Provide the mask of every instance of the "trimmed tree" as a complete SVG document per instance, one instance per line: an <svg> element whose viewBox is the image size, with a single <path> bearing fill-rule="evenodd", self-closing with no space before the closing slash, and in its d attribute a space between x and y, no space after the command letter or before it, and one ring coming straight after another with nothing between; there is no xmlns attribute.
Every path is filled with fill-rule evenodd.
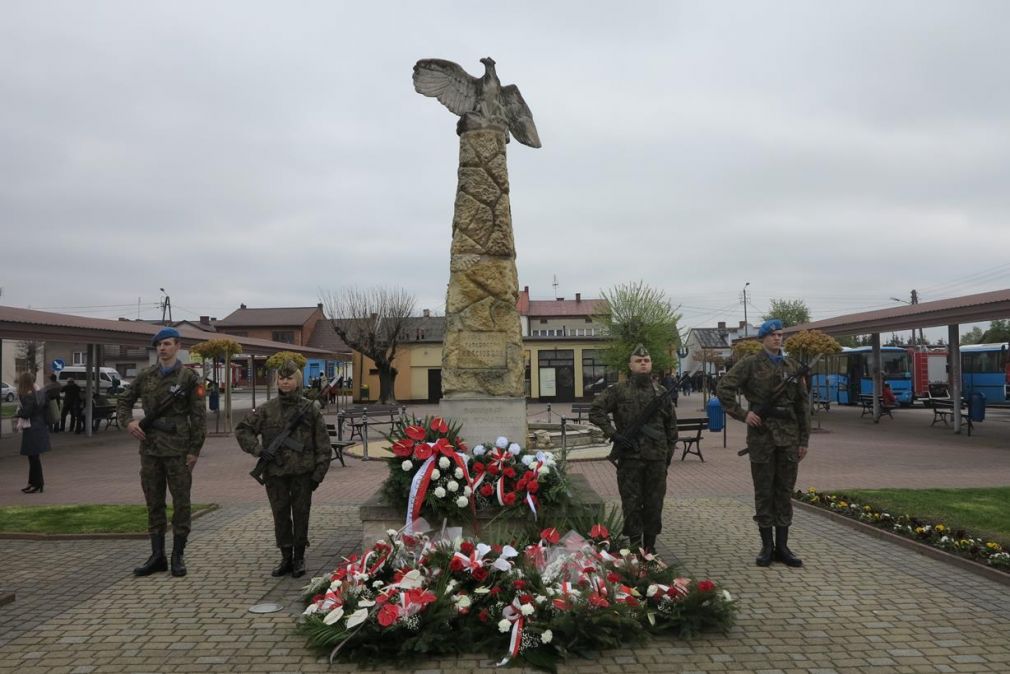
<svg viewBox="0 0 1010 674"><path fill-rule="evenodd" d="M607 302L609 312L599 314L593 318L602 325L608 340L603 352L603 359L607 366L618 372L626 371L630 353L640 342L649 350L655 372L663 372L672 369L675 364L674 352L680 341L677 326L680 316L662 291L648 286L642 281L614 286L608 291L602 291L601 295Z"/></svg>
<svg viewBox="0 0 1010 674"><path fill-rule="evenodd" d="M232 357L242 352L242 347L238 342L227 338L217 338L198 343L189 349L190 354L198 356L202 361L211 360L214 364L219 360L224 361L225 405L225 433L232 433L231 378L230 366Z"/></svg>
<svg viewBox="0 0 1010 674"><path fill-rule="evenodd" d="M783 348L790 354L804 363L810 363L813 358L840 352L842 348L838 341L829 335L817 330L808 330L799 332L786 339ZM813 392L808 378L807 385L809 402L808 409L808 422L812 411Z"/></svg>

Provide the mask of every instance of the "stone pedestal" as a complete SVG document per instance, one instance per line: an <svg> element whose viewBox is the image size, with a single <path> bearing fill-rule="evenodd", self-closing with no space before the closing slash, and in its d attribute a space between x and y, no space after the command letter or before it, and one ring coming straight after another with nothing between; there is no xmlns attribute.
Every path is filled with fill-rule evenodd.
<svg viewBox="0 0 1010 674"><path fill-rule="evenodd" d="M538 518L535 522L530 511L526 506L511 507L504 515L498 510L478 513L477 523L478 533L470 520L449 522L449 526L462 526L464 537L478 535L483 540L493 540L498 533L513 532L525 525L535 534L544 528L559 525L566 513L596 520L604 515L605 503L582 474L568 475L571 497L568 503L551 508L541 507ZM360 507L359 512L362 525L362 545L365 550L379 540L386 540L386 530L393 529L399 531L405 526L405 512L394 508L385 502L381 489ZM428 521L434 529L441 529L442 522Z"/></svg>
<svg viewBox="0 0 1010 674"><path fill-rule="evenodd" d="M462 422L462 435L472 445L504 435L525 446L527 436L524 391L524 364L520 320L517 309L518 285L509 198L509 186L506 162L506 134L503 129L485 128L460 133L460 155L446 306L446 330L444 339L442 370L443 399L440 405L440 415Z"/></svg>

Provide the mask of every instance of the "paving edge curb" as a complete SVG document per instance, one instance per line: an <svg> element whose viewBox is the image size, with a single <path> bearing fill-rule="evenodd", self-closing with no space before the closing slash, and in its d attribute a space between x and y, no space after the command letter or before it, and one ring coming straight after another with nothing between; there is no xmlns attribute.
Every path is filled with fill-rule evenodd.
<svg viewBox="0 0 1010 674"><path fill-rule="evenodd" d="M793 504L808 512L813 512L856 530L861 531L882 540L896 544L933 559L947 563L1006 586L1010 586L1010 574L1001 571L974 561L949 553L945 551L884 530L876 527L801 501L794 499Z"/></svg>
<svg viewBox="0 0 1010 674"><path fill-rule="evenodd" d="M87 540L140 540L149 538L150 534L146 532L130 533L97 533L55 534L20 532L0 532L0 540L29 540L52 541ZM193 513L191 519L195 520L221 508L219 504L210 504L206 507Z"/></svg>

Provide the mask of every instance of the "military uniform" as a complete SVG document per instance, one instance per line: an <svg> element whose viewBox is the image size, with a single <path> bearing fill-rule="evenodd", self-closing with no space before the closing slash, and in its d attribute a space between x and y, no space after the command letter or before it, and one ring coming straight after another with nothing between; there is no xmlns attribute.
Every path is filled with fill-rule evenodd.
<svg viewBox="0 0 1010 674"><path fill-rule="evenodd" d="M677 437L676 415L671 403L662 407L643 427L634 446L624 448L618 461L617 478L624 517L624 535L628 536L633 546L641 543L651 551L662 526L662 508L666 491L667 471ZM651 380L651 375L632 374L629 381L618 383L604 390L594 399L589 416L590 421L601 429L608 438L621 435L655 397L663 395L665 390ZM613 424L608 416L613 414Z"/></svg>
<svg viewBox="0 0 1010 674"><path fill-rule="evenodd" d="M265 487L273 515L276 545L282 550L282 562L272 575L279 576L290 571L296 578L304 573L304 550L309 545L308 530L312 492L322 481L330 465L331 451L328 434L322 413L316 404L296 390L289 393L283 392L257 409L236 426L236 437L243 450L258 457L286 427L295 414L301 409L308 410L290 437L302 446L301 451L284 446L279 447L273 460L267 462L264 472Z"/></svg>
<svg viewBox="0 0 1010 674"><path fill-rule="evenodd" d="M782 556L792 520L792 497L798 473L799 447L807 447L810 431L806 388L801 378L796 378L776 397L772 393L791 376L795 377L800 366L792 358L771 355L765 350L738 361L721 380L718 387L718 396L727 415L746 423L747 413L769 403L774 405L772 412L763 416L761 426L747 426L747 439L755 498L755 520L761 532L763 544L770 545L772 526L777 530L776 550ZM750 403L746 410L737 400L738 392ZM802 563L790 554L795 561L791 566L798 566ZM759 554L758 565L767 566Z"/></svg>
<svg viewBox="0 0 1010 674"><path fill-rule="evenodd" d="M135 569L136 575L148 575L152 571L164 571L164 538L167 528L166 505L166 486L173 498L172 528L174 536L173 575L185 575L185 568L182 564L182 554L191 529L191 495L192 473L187 464L187 455L198 456L206 436L206 412L198 375L177 361L168 371L156 364L140 372L129 387L120 395L117 407L117 417L120 427L125 428L133 418L133 408L137 399L141 401L145 416L150 414L179 387L190 390L188 394L174 401L168 411L157 419L145 433L146 438L140 442L141 482L148 510L148 528L152 538L152 558L147 565Z"/></svg>

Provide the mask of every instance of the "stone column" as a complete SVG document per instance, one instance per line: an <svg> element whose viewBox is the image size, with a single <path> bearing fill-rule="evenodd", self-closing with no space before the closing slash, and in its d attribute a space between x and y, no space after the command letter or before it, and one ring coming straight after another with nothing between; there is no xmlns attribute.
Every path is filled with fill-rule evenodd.
<svg viewBox="0 0 1010 674"><path fill-rule="evenodd" d="M521 325L517 309L518 285L509 199L509 187L506 163L506 133L502 130L488 128L462 132L460 136L460 155L446 306L446 331L443 348L442 376L443 398L440 404L440 414L463 422L462 433L469 445L491 441L501 434L525 446L527 434Z"/></svg>

